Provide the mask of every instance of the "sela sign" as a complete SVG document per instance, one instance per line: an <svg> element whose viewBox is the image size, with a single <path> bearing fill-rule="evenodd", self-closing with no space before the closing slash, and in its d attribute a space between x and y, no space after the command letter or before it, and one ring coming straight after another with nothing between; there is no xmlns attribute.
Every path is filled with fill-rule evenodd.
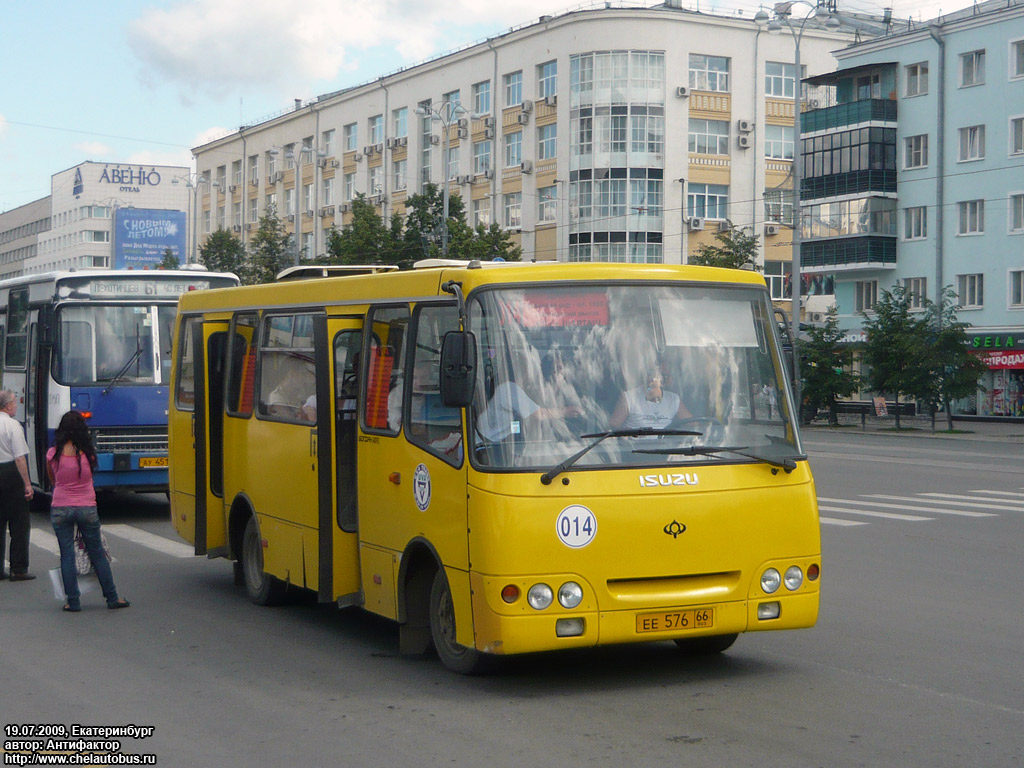
<svg viewBox="0 0 1024 768"><path fill-rule="evenodd" d="M115 211L114 269L142 269L154 267L161 263L167 250L181 263L186 253L186 215L184 211L119 208Z"/></svg>
<svg viewBox="0 0 1024 768"><path fill-rule="evenodd" d="M972 350L1012 350L1016 348L1024 348L1024 335L1020 336L1016 336L1011 333L1003 333L999 334L969 334L968 337Z"/></svg>
<svg viewBox="0 0 1024 768"><path fill-rule="evenodd" d="M142 187L151 186L158 186L161 182L161 175L153 168L147 171L141 166L136 169L128 168L104 168L98 182L119 185L119 191L128 192L140 192Z"/></svg>

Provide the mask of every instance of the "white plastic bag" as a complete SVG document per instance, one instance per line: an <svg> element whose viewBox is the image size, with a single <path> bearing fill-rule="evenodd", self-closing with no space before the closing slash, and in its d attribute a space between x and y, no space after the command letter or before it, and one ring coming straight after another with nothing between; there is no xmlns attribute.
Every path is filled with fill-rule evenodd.
<svg viewBox="0 0 1024 768"><path fill-rule="evenodd" d="M66 600L60 567L49 570L49 573L55 598L62 601ZM98 579L94 573L86 576L78 575L78 585L81 596L87 594L99 588Z"/></svg>

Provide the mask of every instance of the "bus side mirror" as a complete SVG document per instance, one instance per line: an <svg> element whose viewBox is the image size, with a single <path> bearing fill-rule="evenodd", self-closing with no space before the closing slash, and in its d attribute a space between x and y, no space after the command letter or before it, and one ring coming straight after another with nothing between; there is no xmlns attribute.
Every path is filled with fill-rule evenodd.
<svg viewBox="0 0 1024 768"><path fill-rule="evenodd" d="M441 352L440 388L442 403L448 407L463 408L469 406L473 398L476 373L476 348L474 335L467 331L452 331L445 334Z"/></svg>

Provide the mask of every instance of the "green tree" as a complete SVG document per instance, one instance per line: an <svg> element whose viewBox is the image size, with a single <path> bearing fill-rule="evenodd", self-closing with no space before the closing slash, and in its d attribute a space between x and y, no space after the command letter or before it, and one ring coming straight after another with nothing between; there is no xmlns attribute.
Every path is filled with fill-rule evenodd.
<svg viewBox="0 0 1024 768"><path fill-rule="evenodd" d="M913 311L910 295L902 285L896 285L889 291L882 291L882 296L869 313L862 312L867 337L863 347L863 360L869 367L867 382L876 393L893 393L897 405L895 415L896 428L900 429L899 401L901 396L927 399L930 385L933 334L928 312Z"/></svg>
<svg viewBox="0 0 1024 768"><path fill-rule="evenodd" d="M838 423L836 404L838 398L850 396L861 385L861 378L849 370L853 359L853 348L841 342L845 332L840 329L835 307L828 311L824 326L806 327L807 339L800 343L800 369L802 380L802 391L809 412L812 416L823 404L829 409L829 423L834 426Z"/></svg>
<svg viewBox="0 0 1024 768"><path fill-rule="evenodd" d="M514 244L510 232L497 223L492 223L489 227L485 227L481 224L475 228L473 239L469 242L465 258L488 261L500 258L506 261L515 262L521 261L522 253L521 247Z"/></svg>
<svg viewBox="0 0 1024 768"><path fill-rule="evenodd" d="M199 247L199 258L201 263L209 269L216 272L230 272L240 276L245 271L247 259L245 247L238 237L224 228L220 228L209 236L205 242Z"/></svg>
<svg viewBox="0 0 1024 768"><path fill-rule="evenodd" d="M986 364L969 351L966 331L968 324L961 322L957 314L958 306L956 293L951 286L946 286L942 292L940 305L927 301L931 338L927 382L930 386L922 394L922 398L929 407L932 419L932 429L935 429L935 414L940 404L944 408L947 418L947 428L952 431L953 421L951 401L971 394L976 391L980 377L987 369Z"/></svg>
<svg viewBox="0 0 1024 768"><path fill-rule="evenodd" d="M709 244L703 243L698 246L694 255L689 258L688 263L699 265L737 269L749 267L760 272L757 259L759 236L753 234L750 228L733 226L731 222L727 222L728 226L726 230L715 233L714 237L718 244Z"/></svg>
<svg viewBox="0 0 1024 768"><path fill-rule="evenodd" d="M164 248L163 257L158 267L161 269L170 270L174 270L180 268L180 262L177 256L175 256L170 246Z"/></svg>
<svg viewBox="0 0 1024 768"><path fill-rule="evenodd" d="M259 284L273 282L280 271L293 264L294 256L291 237L284 229L283 223L277 215L275 206L269 205L259 221L258 227L249 244L250 256L239 276L243 284Z"/></svg>
<svg viewBox="0 0 1024 768"><path fill-rule="evenodd" d="M392 263L396 249L395 240L395 227L401 228L401 217L393 217L390 226L384 223L375 206L360 192L352 201L352 222L339 230L333 228L328 236L326 246L326 258L320 261L332 264L373 264Z"/></svg>

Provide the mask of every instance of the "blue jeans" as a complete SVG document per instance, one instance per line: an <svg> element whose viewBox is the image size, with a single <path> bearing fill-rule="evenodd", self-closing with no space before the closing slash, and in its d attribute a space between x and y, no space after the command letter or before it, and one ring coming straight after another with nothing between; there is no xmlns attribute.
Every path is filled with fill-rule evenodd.
<svg viewBox="0 0 1024 768"><path fill-rule="evenodd" d="M89 507L51 507L51 520L60 548L60 561L61 573L68 606L73 609L80 608L80 594L75 563L75 525L81 530L89 557L97 576L108 605L117 604L118 596L110 566L102 546L98 513L95 506Z"/></svg>

